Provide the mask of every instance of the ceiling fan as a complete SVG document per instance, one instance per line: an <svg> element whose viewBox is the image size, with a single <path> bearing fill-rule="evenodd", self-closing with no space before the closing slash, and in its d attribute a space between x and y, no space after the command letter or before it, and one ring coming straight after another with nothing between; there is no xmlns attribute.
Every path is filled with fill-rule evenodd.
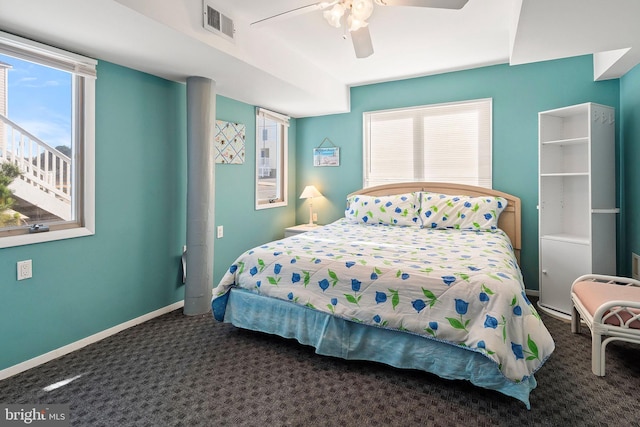
<svg viewBox="0 0 640 427"><path fill-rule="evenodd" d="M373 12L373 3L382 6L407 6L452 9L461 9L469 0L334 0L332 1L324 1L300 7L274 15L252 23L253 27L317 10L324 10L323 15L329 25L339 28L343 25L345 30L343 37L347 38L347 30L350 34L357 58L365 58L374 53L367 20Z"/></svg>

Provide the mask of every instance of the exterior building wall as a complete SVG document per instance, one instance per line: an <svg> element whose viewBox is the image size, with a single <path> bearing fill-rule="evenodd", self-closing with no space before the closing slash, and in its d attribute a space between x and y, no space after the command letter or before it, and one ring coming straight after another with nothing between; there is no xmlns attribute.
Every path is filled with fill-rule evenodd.
<svg viewBox="0 0 640 427"><path fill-rule="evenodd" d="M0 61L0 114L6 117L8 113L8 72L11 66ZM4 155L5 148L5 144L6 134L5 129L6 127L4 122L0 121L0 156Z"/></svg>
<svg viewBox="0 0 640 427"><path fill-rule="evenodd" d="M8 71L11 66L7 64L0 62L0 114L7 116L8 102Z"/></svg>

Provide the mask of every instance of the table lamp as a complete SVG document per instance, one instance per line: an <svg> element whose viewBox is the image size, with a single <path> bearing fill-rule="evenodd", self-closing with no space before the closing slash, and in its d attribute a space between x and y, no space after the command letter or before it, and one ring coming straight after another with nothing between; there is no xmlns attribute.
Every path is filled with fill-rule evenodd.
<svg viewBox="0 0 640 427"><path fill-rule="evenodd" d="M308 225L312 226L314 225L313 220L312 201L314 197L320 197L323 195L312 185L310 185L305 187L301 195L300 194L300 199L309 199L309 221Z"/></svg>

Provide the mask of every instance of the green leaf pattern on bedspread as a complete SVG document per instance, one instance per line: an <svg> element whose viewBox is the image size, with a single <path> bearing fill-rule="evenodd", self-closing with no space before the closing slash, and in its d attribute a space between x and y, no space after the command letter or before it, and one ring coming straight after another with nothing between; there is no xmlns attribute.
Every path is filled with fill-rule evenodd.
<svg viewBox="0 0 640 427"><path fill-rule="evenodd" d="M227 293L231 287L239 287L321 311L349 320L420 335L478 352L493 360L506 378L517 383L533 374L546 360L554 349L554 342L533 306L525 295L521 273L514 257L509 239L502 231L436 230L397 226L358 224L342 219L317 230L270 243L246 252L233 264L216 289L214 299Z"/></svg>

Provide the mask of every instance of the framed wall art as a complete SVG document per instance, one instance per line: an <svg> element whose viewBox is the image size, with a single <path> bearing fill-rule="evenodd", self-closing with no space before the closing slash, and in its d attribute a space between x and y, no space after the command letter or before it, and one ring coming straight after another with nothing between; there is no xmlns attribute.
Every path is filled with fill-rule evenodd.
<svg viewBox="0 0 640 427"><path fill-rule="evenodd" d="M232 164L243 164L245 159L245 148L246 126L243 124L216 120L214 135L214 145L215 163Z"/></svg>
<svg viewBox="0 0 640 427"><path fill-rule="evenodd" d="M313 166L339 166L340 162L340 148L336 146L329 138L325 138L321 144L317 147L313 149ZM327 142L329 145L327 146Z"/></svg>

